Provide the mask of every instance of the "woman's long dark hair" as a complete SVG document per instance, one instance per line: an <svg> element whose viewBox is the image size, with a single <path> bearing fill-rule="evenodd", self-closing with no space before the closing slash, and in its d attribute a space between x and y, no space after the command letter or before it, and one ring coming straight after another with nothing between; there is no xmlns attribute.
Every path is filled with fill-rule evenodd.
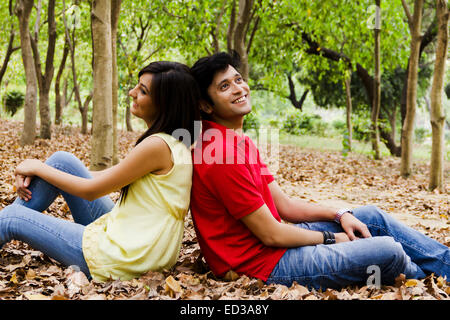
<svg viewBox="0 0 450 320"><path fill-rule="evenodd" d="M188 130L190 141L186 141L186 136L180 137L188 147L193 144L197 137L195 127L195 121L200 120L199 108L200 92L197 83L191 73L189 67L181 63L165 61L159 61L151 63L139 71L138 78L145 73L153 74L149 93L153 105L157 110L157 115L152 125L145 133L140 136L135 145L137 145L150 135L161 132L171 135L178 129ZM124 202L128 192L129 184L121 189L120 203Z"/></svg>

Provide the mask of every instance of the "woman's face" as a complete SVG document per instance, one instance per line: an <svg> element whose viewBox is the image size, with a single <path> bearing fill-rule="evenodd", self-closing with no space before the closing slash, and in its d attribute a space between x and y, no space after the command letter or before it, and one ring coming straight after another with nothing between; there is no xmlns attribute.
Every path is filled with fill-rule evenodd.
<svg viewBox="0 0 450 320"><path fill-rule="evenodd" d="M150 127L156 116L156 109L153 105L152 100L150 96L150 91L152 79L152 73L145 73L140 76L138 84L134 88L129 91L129 96L133 98L133 102L130 110L133 115L142 119L146 122L149 127Z"/></svg>

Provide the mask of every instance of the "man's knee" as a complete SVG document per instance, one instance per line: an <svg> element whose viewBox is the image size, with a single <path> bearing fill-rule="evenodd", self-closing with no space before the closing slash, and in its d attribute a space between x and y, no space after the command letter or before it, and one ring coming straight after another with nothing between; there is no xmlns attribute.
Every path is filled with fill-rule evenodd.
<svg viewBox="0 0 450 320"><path fill-rule="evenodd" d="M383 217L385 214L381 209L374 205L366 205L368 206L357 207L359 208L354 209L354 214L358 219L367 224L371 222L372 221L379 221L379 219Z"/></svg>
<svg viewBox="0 0 450 320"><path fill-rule="evenodd" d="M404 273L406 269L409 262L408 257L405 252L401 244L395 241L394 238L387 236L376 237L377 243L377 251L383 254L379 261L381 271L386 277L386 281L392 281L397 276L401 273Z"/></svg>

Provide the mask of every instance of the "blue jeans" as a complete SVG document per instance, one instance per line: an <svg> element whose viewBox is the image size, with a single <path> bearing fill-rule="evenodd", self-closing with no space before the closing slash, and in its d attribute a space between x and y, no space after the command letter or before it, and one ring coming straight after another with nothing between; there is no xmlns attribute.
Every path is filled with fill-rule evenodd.
<svg viewBox="0 0 450 320"><path fill-rule="evenodd" d="M89 201L66 193L38 177L34 177L28 189L32 192L31 199L27 202L17 197L13 203L0 211L0 247L11 240L19 240L27 243L35 249L44 253L66 266L77 266L90 278L90 274L82 252L82 237L85 226L89 224L113 208L114 203L107 195L93 201ZM46 164L70 174L86 178L92 178L88 170L80 160L69 152L58 151L46 160ZM63 196L73 216L74 222L68 221L41 213L48 208L59 194Z"/></svg>
<svg viewBox="0 0 450 320"><path fill-rule="evenodd" d="M266 283L276 283L290 286L295 281L304 286L318 288L340 288L350 285L364 285L368 283L368 278L375 274L373 266L379 270L380 284L392 284L397 276L402 273L408 278L420 279L433 272L437 276L446 276L450 280L450 248L401 223L375 206L365 206L354 209L354 216L367 225L372 237L331 245L306 246L288 249L276 265ZM297 223L297 227L319 231L343 232L342 228L334 222ZM369 284L373 284L372 277Z"/></svg>

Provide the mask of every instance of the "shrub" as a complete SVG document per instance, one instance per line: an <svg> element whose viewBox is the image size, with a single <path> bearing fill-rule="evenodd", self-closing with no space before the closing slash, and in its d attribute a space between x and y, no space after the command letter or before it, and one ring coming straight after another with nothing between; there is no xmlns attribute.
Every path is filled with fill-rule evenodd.
<svg viewBox="0 0 450 320"><path fill-rule="evenodd" d="M245 115L243 123L243 130L246 131L250 129L258 129L260 125L260 121L255 111L253 111L246 115Z"/></svg>
<svg viewBox="0 0 450 320"><path fill-rule="evenodd" d="M8 91L5 95L4 99L4 103L7 114L8 113L12 116L23 106L24 100L24 95L21 91L11 90L13 91Z"/></svg>
<svg viewBox="0 0 450 320"><path fill-rule="evenodd" d="M308 133L310 134L322 136L326 135L326 131L328 128L328 124L322 120L319 115L301 113L303 114L291 114L287 116L283 123L282 130L288 133L295 135L299 135Z"/></svg>
<svg viewBox="0 0 450 320"><path fill-rule="evenodd" d="M424 142L425 138L429 135L429 131L425 128L421 127L419 128L415 128L414 133L415 137L415 141L420 144Z"/></svg>

